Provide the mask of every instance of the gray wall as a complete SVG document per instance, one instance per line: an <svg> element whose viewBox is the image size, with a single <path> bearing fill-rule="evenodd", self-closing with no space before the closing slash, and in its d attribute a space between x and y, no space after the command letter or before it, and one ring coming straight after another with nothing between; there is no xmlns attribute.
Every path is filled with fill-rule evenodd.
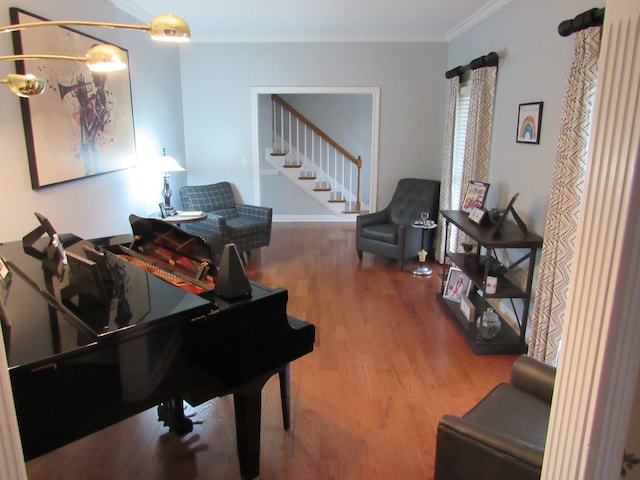
<svg viewBox="0 0 640 480"><path fill-rule="evenodd" d="M159 172L133 168L52 186L34 192L31 187L19 99L4 86L0 86L0 144L2 148L2 185L0 217L0 241L17 240L38 225L33 212L39 212L48 217L59 231L77 233L85 238L131 231L127 218L130 213L146 214L155 210L161 198L162 178ZM137 154L139 161L160 154L163 147L184 165L185 161L181 96L179 52L176 45L166 45L152 42L144 32L131 30L96 28L77 28L87 33L126 48L129 52ZM18 6L28 11L50 19L86 19L138 24L142 23L117 9L105 0L88 0L83 2L24 0L18 2L0 0L0 23L9 24L9 6ZM14 53L10 34L0 35L0 48L4 55ZM16 72L13 62L0 62L0 75ZM172 175L172 185L175 191L186 179L186 173ZM38 98L31 98L29 102L37 102Z"/></svg>
<svg viewBox="0 0 640 480"><path fill-rule="evenodd" d="M563 99L573 50L573 39L560 37L556 30L560 22L598 5L589 0L568 0L561 2L554 0L514 0L502 9L450 43L448 63L450 69L494 50L500 56L491 151L489 178L490 188L486 207L505 206L513 194L520 193L515 206L529 227L538 233L543 233L561 120ZM515 143L517 116L519 103L544 101L540 145Z"/></svg>
<svg viewBox="0 0 640 480"><path fill-rule="evenodd" d="M446 64L447 44L335 44L304 44L192 44L182 50L183 94L187 151L189 165L188 178L190 184L207 183L224 180L234 183L242 199L250 203L254 201L253 162L257 161L252 155L251 88L269 86L292 87L352 87L356 86L381 87L378 189L378 205L388 204L398 179L411 176L433 178L440 178L446 84L443 75ZM242 162L243 158L251 159L245 167Z"/></svg>

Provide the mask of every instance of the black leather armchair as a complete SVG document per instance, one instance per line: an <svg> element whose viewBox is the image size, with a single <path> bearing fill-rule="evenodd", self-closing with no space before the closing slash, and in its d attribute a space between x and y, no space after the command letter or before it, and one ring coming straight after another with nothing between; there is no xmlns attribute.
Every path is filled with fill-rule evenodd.
<svg viewBox="0 0 640 480"><path fill-rule="evenodd" d="M556 369L522 354L514 364L509 384L500 384L495 388L469 412L461 417L446 415L442 417L438 425L434 480L485 480L505 479L532 480L540 478Z"/></svg>
<svg viewBox="0 0 640 480"><path fill-rule="evenodd" d="M364 251L399 261L401 271L406 260L416 256L418 251L422 249L422 229L411 227L412 223L420 219L421 212L428 212L431 220L437 221L440 189L440 182L435 180L411 178L406 178L399 181L390 203L386 208L374 213L357 216L356 235L356 248L360 261ZM433 255L433 240L435 230L425 231L425 250Z"/></svg>

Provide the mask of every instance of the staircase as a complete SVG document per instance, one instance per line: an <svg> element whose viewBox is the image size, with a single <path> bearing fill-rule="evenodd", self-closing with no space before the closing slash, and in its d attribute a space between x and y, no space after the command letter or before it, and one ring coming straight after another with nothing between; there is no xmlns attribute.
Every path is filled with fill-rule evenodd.
<svg viewBox="0 0 640 480"><path fill-rule="evenodd" d="M350 153L275 93L272 97L272 150L267 157L268 162L288 179L335 214L340 215L360 214L361 208L360 188L362 160Z"/></svg>

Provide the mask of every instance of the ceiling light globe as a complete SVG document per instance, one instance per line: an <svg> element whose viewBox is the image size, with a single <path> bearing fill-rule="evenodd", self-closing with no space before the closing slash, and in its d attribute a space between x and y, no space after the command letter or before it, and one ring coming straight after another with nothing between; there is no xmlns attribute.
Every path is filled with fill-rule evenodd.
<svg viewBox="0 0 640 480"><path fill-rule="evenodd" d="M44 80L31 74L21 75L23 74L7 74L7 84L9 89L15 94L21 97L27 98L41 94L45 91L46 83Z"/></svg>
<svg viewBox="0 0 640 480"><path fill-rule="evenodd" d="M89 70L93 72L110 72L122 70L127 68L127 61L124 52L119 48L112 45L101 44L93 47L87 52L87 65Z"/></svg>
<svg viewBox="0 0 640 480"><path fill-rule="evenodd" d="M191 37L190 27L185 20L178 16L171 14L162 14L153 18L150 25L149 35L154 40L159 41L180 43L190 41Z"/></svg>

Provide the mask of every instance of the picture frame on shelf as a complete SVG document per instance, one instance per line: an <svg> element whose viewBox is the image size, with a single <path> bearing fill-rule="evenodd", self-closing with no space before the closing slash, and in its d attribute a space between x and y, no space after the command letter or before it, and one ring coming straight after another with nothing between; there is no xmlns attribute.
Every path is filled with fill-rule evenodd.
<svg viewBox="0 0 640 480"><path fill-rule="evenodd" d="M531 102L529 103L524 103L519 105L518 113L517 130L516 142L521 143L540 144L540 132L543 106L543 102Z"/></svg>
<svg viewBox="0 0 640 480"><path fill-rule="evenodd" d="M508 214L511 213L516 223L522 232L523 235L528 235L528 228L524 222L517 213L513 206L519 195L517 192L511 199L505 210L504 216L503 214L498 221L493 227L492 237L496 238L500 236L500 230Z"/></svg>
<svg viewBox="0 0 640 480"><path fill-rule="evenodd" d="M470 278L466 275L457 267L450 267L447 278L443 294L443 298L447 299L454 302L460 303L461 299L467 297L471 283Z"/></svg>
<svg viewBox="0 0 640 480"><path fill-rule="evenodd" d="M469 298L470 297L465 296L460 299L460 310L463 315L468 322L475 322L475 307L473 303Z"/></svg>
<svg viewBox="0 0 640 480"><path fill-rule="evenodd" d="M478 207L474 207L469 214L469 219L473 222L480 226L482 226L490 224L490 221L488 217L488 212L484 208Z"/></svg>
<svg viewBox="0 0 640 480"><path fill-rule="evenodd" d="M465 195L461 204L461 210L466 213L470 213L474 207L479 207L483 209L490 183L472 180L468 184Z"/></svg>

